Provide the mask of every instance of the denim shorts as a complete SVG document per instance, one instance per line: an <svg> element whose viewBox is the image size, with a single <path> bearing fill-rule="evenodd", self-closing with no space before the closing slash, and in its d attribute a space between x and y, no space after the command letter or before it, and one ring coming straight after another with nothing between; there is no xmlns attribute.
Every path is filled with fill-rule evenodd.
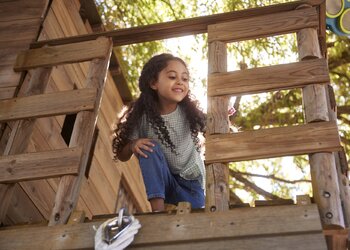
<svg viewBox="0 0 350 250"><path fill-rule="evenodd" d="M172 174L169 169L168 164L162 151L159 145L156 142L152 153L144 150L142 151L149 156L147 157L149 158L139 157L139 161L145 185L147 196L148 199L157 198L163 198L165 203L177 205L178 202L185 201L191 203L192 208L202 208L205 204L205 199L204 192L198 180L188 180L181 177L181 176Z"/></svg>

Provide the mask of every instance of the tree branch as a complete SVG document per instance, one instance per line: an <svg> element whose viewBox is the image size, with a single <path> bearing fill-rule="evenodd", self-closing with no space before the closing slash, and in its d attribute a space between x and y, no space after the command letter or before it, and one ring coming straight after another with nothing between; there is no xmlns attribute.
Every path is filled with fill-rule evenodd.
<svg viewBox="0 0 350 250"><path fill-rule="evenodd" d="M350 106L346 105L342 106L338 106L337 109L338 114L350 114Z"/></svg>
<svg viewBox="0 0 350 250"><path fill-rule="evenodd" d="M276 176L272 174L273 175L263 175L251 173L245 172L241 172L239 171L229 170L238 174L245 175L249 176L258 177L269 179L271 179L282 182L286 183L293 184L304 182L310 182L312 181L307 179L291 180L287 180Z"/></svg>
<svg viewBox="0 0 350 250"><path fill-rule="evenodd" d="M230 192L230 203L233 204L243 204L243 201L238 197L240 196L237 196L231 189Z"/></svg>
<svg viewBox="0 0 350 250"><path fill-rule="evenodd" d="M230 173L232 177L241 182L245 185L245 187L254 191L259 194L268 199L276 200L279 199L284 199L280 197L270 193L257 186L257 185L251 182L247 179L242 176L242 175L231 170L230 169Z"/></svg>
<svg viewBox="0 0 350 250"><path fill-rule="evenodd" d="M350 140L342 136L339 138L341 138L341 142L345 144L346 145L350 145Z"/></svg>
<svg viewBox="0 0 350 250"><path fill-rule="evenodd" d="M345 117L338 114L337 117L337 118L346 124L350 126L350 120Z"/></svg>
<svg viewBox="0 0 350 250"><path fill-rule="evenodd" d="M345 51L342 52L339 57L333 57L328 59L328 63L330 71L331 70L337 68L337 67L345 64L350 63L349 59L347 58L350 58L350 51L345 50Z"/></svg>
<svg viewBox="0 0 350 250"><path fill-rule="evenodd" d="M177 21L179 18L176 13L176 12L173 7L169 1L162 0L160 1L167 5L173 14L174 17Z"/></svg>

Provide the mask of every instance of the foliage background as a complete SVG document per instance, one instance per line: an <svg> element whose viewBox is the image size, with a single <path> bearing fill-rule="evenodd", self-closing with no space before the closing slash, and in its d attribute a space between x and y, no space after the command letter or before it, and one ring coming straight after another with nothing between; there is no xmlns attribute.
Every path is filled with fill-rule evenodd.
<svg viewBox="0 0 350 250"><path fill-rule="evenodd" d="M311 194L310 174L307 156L277 158L266 160L249 161L230 164L231 181L230 185L232 202L252 202L258 199L294 199L297 194ZM118 29L176 20L193 17L257 7L281 3L289 1L277 0L97 0L97 6L107 29ZM163 52L169 52L177 55L188 61L192 78L192 93L198 93L197 98L203 101L205 98L207 58L207 38L206 34L177 39L173 39L136 44L114 48L120 62L122 70L134 97L138 96L137 80L144 63L155 54ZM276 91L264 94L232 97L232 105L236 111L230 118L233 130L247 130L271 127L292 125L304 123L302 108L301 89L296 89L285 91ZM228 70L235 70L245 67L250 68L298 61L296 39L295 34L291 34L237 43L228 44ZM337 36L327 30L327 46L330 75L336 98L338 109L338 123L342 144L348 156L350 152L350 49L349 38Z"/></svg>

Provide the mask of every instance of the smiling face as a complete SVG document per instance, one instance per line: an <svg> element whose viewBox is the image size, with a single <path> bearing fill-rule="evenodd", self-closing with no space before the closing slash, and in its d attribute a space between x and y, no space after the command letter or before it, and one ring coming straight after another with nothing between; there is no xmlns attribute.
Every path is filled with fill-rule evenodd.
<svg viewBox="0 0 350 250"><path fill-rule="evenodd" d="M157 92L159 100L161 114L166 114L170 113L176 109L178 103L182 101L188 93L189 89L189 74L187 69L184 64L177 60L170 60L167 65L159 74L158 79L155 83L151 84L151 88Z"/></svg>

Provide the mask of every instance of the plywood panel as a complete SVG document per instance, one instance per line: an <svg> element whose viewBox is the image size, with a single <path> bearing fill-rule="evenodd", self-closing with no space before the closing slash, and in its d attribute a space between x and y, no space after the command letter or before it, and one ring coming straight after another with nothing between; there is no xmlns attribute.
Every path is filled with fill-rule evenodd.
<svg viewBox="0 0 350 250"><path fill-rule="evenodd" d="M0 22L0 48L7 48L10 44L12 48L13 47L20 47L18 46L28 47L29 43L35 40L41 21L38 17L33 19L21 20L17 20L4 22Z"/></svg>
<svg viewBox="0 0 350 250"><path fill-rule="evenodd" d="M12 98L15 94L16 90L16 87L3 87L5 88L0 88L0 100ZM0 72L0 76L1 78L1 74Z"/></svg>
<svg viewBox="0 0 350 250"><path fill-rule="evenodd" d="M102 171L102 167L96 159L94 156L90 168L90 174L89 181L93 183L96 188L96 189L104 203L107 209L107 213L114 213L115 209L117 193L113 190L112 186L109 182L105 175L103 169Z"/></svg>
<svg viewBox="0 0 350 250"><path fill-rule="evenodd" d="M26 1L28 0L12 0L10 1L1 1L0 4L0 22L19 20L27 20L32 18L35 17L39 18L43 15L45 7L48 1L46 0Z"/></svg>
<svg viewBox="0 0 350 250"><path fill-rule="evenodd" d="M43 222L44 218L40 213L35 206L31 201L26 194L21 188L19 185L15 185L13 197L11 201L10 208L7 213L7 217L10 219L13 224L21 223L25 222L29 224ZM0 244L0 248L3 249L7 249L1 247L1 242Z"/></svg>

